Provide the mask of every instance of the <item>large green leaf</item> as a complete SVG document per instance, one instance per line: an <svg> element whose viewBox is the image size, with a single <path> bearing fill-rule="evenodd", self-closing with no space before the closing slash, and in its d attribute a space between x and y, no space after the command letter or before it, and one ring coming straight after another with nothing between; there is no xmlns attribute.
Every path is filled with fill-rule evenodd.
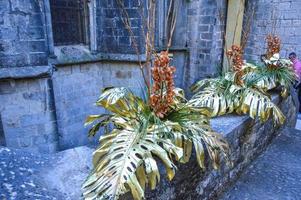
<svg viewBox="0 0 301 200"><path fill-rule="evenodd" d="M222 115L233 112L234 108L234 103L232 100L231 96L227 96L224 91L222 91L216 90L212 88L208 88L208 89L201 91L194 95L192 99L188 102L193 106L198 107L207 107L212 109L211 117L212 116L213 117Z"/></svg>
<svg viewBox="0 0 301 200"><path fill-rule="evenodd" d="M226 114L231 113L235 110L237 102L235 98L233 98L234 94L237 94L240 88L232 86L235 79L235 76L232 75L232 73L227 73L226 75L211 80L207 79L199 81L193 88L196 93L188 102L189 105L196 107L207 107L212 110L211 115L212 117L219 116Z"/></svg>

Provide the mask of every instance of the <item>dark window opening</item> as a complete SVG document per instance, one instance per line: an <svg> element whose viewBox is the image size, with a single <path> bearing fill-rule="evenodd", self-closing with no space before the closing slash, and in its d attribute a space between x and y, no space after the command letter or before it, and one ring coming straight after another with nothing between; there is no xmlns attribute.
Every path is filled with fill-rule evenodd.
<svg viewBox="0 0 301 200"><path fill-rule="evenodd" d="M2 123L1 114L0 116L0 146L6 146L5 137Z"/></svg>
<svg viewBox="0 0 301 200"><path fill-rule="evenodd" d="M89 45L89 14L88 9L87 0L50 0L51 13L53 34L54 44L55 46L64 45L73 45L80 44Z"/></svg>

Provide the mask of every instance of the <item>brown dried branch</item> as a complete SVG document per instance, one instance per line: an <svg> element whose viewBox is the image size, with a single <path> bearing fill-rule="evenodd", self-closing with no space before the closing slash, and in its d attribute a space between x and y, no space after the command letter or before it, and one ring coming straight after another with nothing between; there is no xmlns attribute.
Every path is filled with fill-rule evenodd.
<svg viewBox="0 0 301 200"><path fill-rule="evenodd" d="M179 1L173 0L175 1L170 1L170 3L167 16L168 22L166 23L167 39L167 52L171 46L172 40L173 35L175 30L177 18L178 11L181 3L181 1Z"/></svg>
<svg viewBox="0 0 301 200"><path fill-rule="evenodd" d="M135 50L136 54L138 58L138 61L140 69L141 72L146 86L149 94L150 94L150 81L145 74L144 69L143 63L142 65L141 55L136 38L134 37L134 33L133 33L131 25L130 20L128 13L125 8L124 5L123 0L116 0L120 8L121 13L123 17L122 18L123 23L125 26L125 27L129 33L131 39L131 43L133 46Z"/></svg>

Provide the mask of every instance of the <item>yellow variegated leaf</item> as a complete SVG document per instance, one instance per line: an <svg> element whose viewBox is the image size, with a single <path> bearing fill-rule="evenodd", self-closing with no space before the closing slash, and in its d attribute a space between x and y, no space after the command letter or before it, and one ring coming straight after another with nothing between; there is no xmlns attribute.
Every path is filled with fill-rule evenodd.
<svg viewBox="0 0 301 200"><path fill-rule="evenodd" d="M254 120L258 115L260 119L263 122L267 121L272 114L272 116L275 123L276 124L283 124L285 120L285 117L278 107L272 102L270 98L269 98L263 94L262 93L250 88L245 88L243 93L242 96L242 105L240 109L246 114L249 113L249 114Z"/></svg>
<svg viewBox="0 0 301 200"><path fill-rule="evenodd" d="M129 129L118 130L116 129L110 134L105 136L100 140L101 144L100 148L95 151L93 159L94 166L94 170L83 185L84 195L85 199L104 199L108 197L117 200L122 195L128 192L132 193L134 199L144 199L144 189L146 185L150 185L153 190L160 179L160 176L156 162L153 156L157 157L163 162L166 167L168 179L172 179L174 176L176 168L171 159L172 155L181 159L183 154L182 150L174 145L170 140L162 140L155 134L150 133L144 134L139 133L136 129ZM163 142L162 146L158 145ZM168 152L164 147L168 148Z"/></svg>

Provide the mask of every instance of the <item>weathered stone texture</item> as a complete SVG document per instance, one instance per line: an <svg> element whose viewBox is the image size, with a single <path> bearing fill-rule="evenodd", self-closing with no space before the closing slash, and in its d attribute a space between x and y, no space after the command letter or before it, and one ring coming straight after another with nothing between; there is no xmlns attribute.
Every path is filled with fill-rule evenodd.
<svg viewBox="0 0 301 200"><path fill-rule="evenodd" d="M54 73L53 78L56 107L57 121L59 133L59 139L60 149L65 149L88 144L90 140L94 144L97 140L97 136L93 139L88 139L88 132L89 128L85 128L83 125L87 115L103 113L104 109L95 106L94 104L99 96L103 87L115 86L118 87L126 86L137 93L141 93L143 82L138 66L128 63L111 63L105 62L103 63L96 63L76 65L61 67Z"/></svg>
<svg viewBox="0 0 301 200"><path fill-rule="evenodd" d="M216 76L219 72L218 68L221 66L223 50L223 39L225 27L225 19L227 6L226 5L226 1L196 0L189 2L188 9L188 26L187 30L188 34L187 48L189 49L189 64L187 67L187 71L185 75L185 85L190 85L201 78L210 77Z"/></svg>
<svg viewBox="0 0 301 200"><path fill-rule="evenodd" d="M44 78L39 80L2 80L0 83L0 101L1 103L0 108L3 128L7 147L22 148L29 150L48 153L57 151L57 144L58 140L57 135L54 103L52 93L51 79Z"/></svg>
<svg viewBox="0 0 301 200"><path fill-rule="evenodd" d="M271 140L281 132L282 127L274 127L272 121L270 120L263 124L258 121L253 120L247 116L230 115L230 116L219 117L212 120L212 125L214 130L223 134L227 139L231 148L231 158L233 162L233 167L225 166L219 171L214 171L210 169L206 173L202 172L194 158L193 157L189 163L180 166L175 179L171 182L167 182L165 178L160 184L160 187L154 192L148 192L147 199L161 200L184 199L194 200L195 199L216 199L224 190L228 188L231 183L235 181L245 168L270 144ZM276 98L275 100L287 117L286 125L290 127L295 127L297 109L293 97L289 97L287 100L283 100ZM164 172L161 176L165 176Z"/></svg>
<svg viewBox="0 0 301 200"><path fill-rule="evenodd" d="M285 128L281 133L262 155L252 163L240 177L233 187L224 194L220 199L221 200L257 199L288 199L295 200L300 199L301 185L301 161L300 157L301 135L301 131L294 129Z"/></svg>
<svg viewBox="0 0 301 200"><path fill-rule="evenodd" d="M25 152L21 150L2 147L0 147L0 199L33 199L52 200L56 199L63 200L74 200L81 199L81 186L92 167L92 157L91 157L93 150L87 147L80 147L64 151L54 154L42 154Z"/></svg>
<svg viewBox="0 0 301 200"><path fill-rule="evenodd" d="M190 162L184 165L180 165L172 182L167 181L163 166L159 166L161 172L161 181L155 191L147 191L147 199L162 200L169 200L176 199L180 200L213 199L217 199L215 196L228 187L237 177L251 162L255 158L260 154L275 136L281 133L282 128L274 128L270 119L265 125L244 116L230 115L232 116L219 117L213 120L212 124L215 130L224 134L230 143L232 150L233 168L225 167L218 171L212 171L209 167L209 171L205 173L201 171L196 161L196 158L192 157ZM0 147L0 174L2 178L0 182L0 197L10 197L13 195L18 199L22 199L26 198L33 199L40 197L39 195L43 194L44 199L80 199L81 193L81 185L92 169L92 153L93 149L86 147L80 147L56 153L51 155L30 154L23 151ZM286 125L291 126L296 122L296 108L293 99L291 97L284 101L276 99L287 117ZM14 161L12 166L11 161Z"/></svg>
<svg viewBox="0 0 301 200"><path fill-rule="evenodd" d="M265 54L266 50L266 44L265 39L267 34L271 33L276 34L281 38L282 42L282 46L281 55L287 58L289 53L295 51L301 58L301 33L300 29L301 19L300 21L301 15L299 9L301 5L301 1L297 0L289 0L291 1L283 0L256 0L254 1L249 1L249 5L255 5L255 11L256 13L251 26L251 30L247 46L245 50L247 60L258 61L261 54Z"/></svg>
<svg viewBox="0 0 301 200"><path fill-rule="evenodd" d="M141 53L143 53L144 45L142 42L143 40L141 26L142 28L140 9L138 8L139 4L139 0L131 0L119 1L124 3L122 6L125 10L130 19L132 30L133 35L130 35L125 27L123 20L122 21L121 6L117 0L101 0L97 2L97 26L98 24L97 33L100 36L97 38L98 44L98 51L103 52L109 53L113 53L136 54L135 50L131 45L134 39L135 40Z"/></svg>
<svg viewBox="0 0 301 200"><path fill-rule="evenodd" d="M89 143L87 136L87 128L82 127L86 115L105 111L96 109L93 105L99 94L102 86L121 86L130 87L140 94L143 84L137 62L137 56L131 45L132 39L125 28L121 18L120 9L116 0L96 0L96 25L97 51L91 52L86 46L78 45L59 47L53 49L51 27L49 19L50 12L47 1L30 0L26 2L22 0L12 0L0 1L0 81L0 100L5 102L0 107L4 133L7 145L20 148L26 147L38 151L54 151L56 144L60 140L60 148L65 149ZM227 6L225 0L220 1L204 0L182 1L178 18L178 22L174 35L173 43L170 51L173 55L172 64L177 67L175 79L176 86L184 88L189 97L189 86L199 79L214 76L218 74L223 54L223 39ZM248 59L257 59L258 45L263 45L265 31L271 29L271 23L277 21L276 29L284 41L284 50L293 46L298 47L298 33L296 28L299 24L297 8L299 4L297 0L289 1L274 1L272 6L272 0L258 1L257 10L246 52ZM129 15L135 38L138 42L142 54L144 49L138 0L124 0L124 6ZM156 43L159 50L165 46L166 40L164 33L164 14L168 14L161 1L156 14L161 14L161 18L158 18L156 30ZM41 85L54 82L54 96L50 89L41 88L36 91L30 89L36 84ZM45 128L45 134L57 139L34 139L38 133L42 133ZM17 123L16 127L9 126L10 120L18 121L24 120L31 124ZM47 102L51 102L52 110L42 109L47 107ZM272 16L272 7L276 10L275 20ZM59 133L54 133L57 126ZM42 145L49 150L42 150ZM47 55L52 52L56 55ZM37 113L38 117L31 116ZM26 119L22 115L28 115ZM142 61L146 58L142 56Z"/></svg>
<svg viewBox="0 0 301 200"><path fill-rule="evenodd" d="M44 6L43 1L31 0L26 2L19 0L0 1L0 68L7 67L19 67L41 65L47 65L47 43L45 38L44 23L45 25L44 14Z"/></svg>

